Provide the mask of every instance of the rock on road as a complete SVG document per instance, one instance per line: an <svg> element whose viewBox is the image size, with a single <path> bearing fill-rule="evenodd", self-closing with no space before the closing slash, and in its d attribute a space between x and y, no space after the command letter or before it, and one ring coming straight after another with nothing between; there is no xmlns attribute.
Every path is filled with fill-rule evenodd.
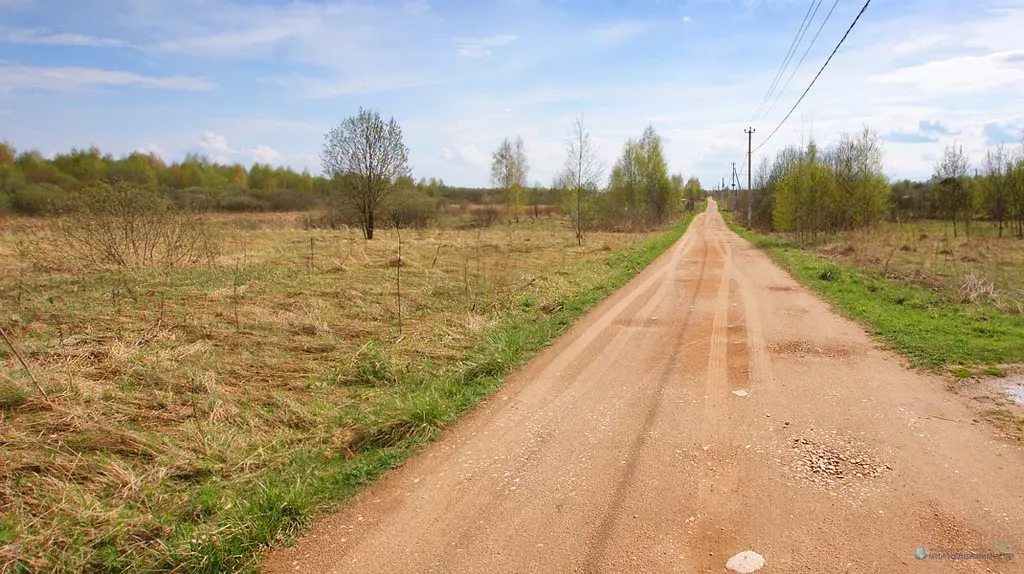
<svg viewBox="0 0 1024 574"><path fill-rule="evenodd" d="M713 201L675 245L625 287L591 312L446 435L356 497L342 512L319 522L295 547L273 552L264 568L271 572L724 572L727 559L749 549L765 557L764 573L1024 572L1024 496L1021 492L1024 455L1019 444L996 439L992 427L972 422L971 411L933 375L907 370L898 356L874 343L860 326L840 317L728 228ZM1013 560L915 558L915 552L990 552L997 543L1018 553Z"/></svg>

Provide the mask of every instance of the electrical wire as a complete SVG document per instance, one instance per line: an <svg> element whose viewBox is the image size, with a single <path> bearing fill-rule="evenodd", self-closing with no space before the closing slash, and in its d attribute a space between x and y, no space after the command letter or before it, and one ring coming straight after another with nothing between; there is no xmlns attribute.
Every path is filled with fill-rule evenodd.
<svg viewBox="0 0 1024 574"><path fill-rule="evenodd" d="M764 112L763 117L767 117L775 106L789 85L815 43L821 32L838 5L839 0L835 0L830 10L821 24L796 66L783 86L777 93L775 98L770 107Z"/></svg>
<svg viewBox="0 0 1024 574"><path fill-rule="evenodd" d="M855 26L870 4L872 0L866 0L864 5L828 58L800 97L783 119L769 135L766 139L761 142L754 151L758 151L762 147L773 137L789 118L805 97L847 38Z"/></svg>
<svg viewBox="0 0 1024 574"><path fill-rule="evenodd" d="M783 62L772 81L767 92L763 97L758 107L750 121L754 121L763 109L785 71L795 52L798 45L798 40L809 24L808 20L815 6L814 0L811 3L803 19L783 60ZM816 1L820 5L820 0Z"/></svg>

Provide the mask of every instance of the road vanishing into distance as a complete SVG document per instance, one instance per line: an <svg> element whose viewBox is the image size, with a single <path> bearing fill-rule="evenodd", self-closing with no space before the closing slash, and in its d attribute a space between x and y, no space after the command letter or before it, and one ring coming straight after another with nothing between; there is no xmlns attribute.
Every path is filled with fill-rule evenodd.
<svg viewBox="0 0 1024 574"><path fill-rule="evenodd" d="M265 566L268 572L726 572L726 561L740 551L755 551L767 560L762 573L1024 572L1024 453L1019 443L997 438L993 426L973 421L971 411L936 375L908 370L897 355L878 346L861 327L841 317L726 227L714 201L677 243L625 287L586 316L441 439L363 492L339 514L323 520L294 547L274 552ZM991 554L1017 552L1012 560Z"/></svg>

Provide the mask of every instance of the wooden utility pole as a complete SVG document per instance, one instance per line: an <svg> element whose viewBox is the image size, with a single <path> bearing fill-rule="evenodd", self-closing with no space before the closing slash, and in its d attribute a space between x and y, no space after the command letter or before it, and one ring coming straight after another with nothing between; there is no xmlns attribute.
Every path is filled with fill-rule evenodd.
<svg viewBox="0 0 1024 574"><path fill-rule="evenodd" d="M743 130L748 136L748 170L747 168L748 181L747 218L747 227L749 228L751 224L752 196L752 136L755 131L753 127Z"/></svg>
<svg viewBox="0 0 1024 574"><path fill-rule="evenodd" d="M730 210L734 212L738 210L738 205L737 188L739 185L739 178L735 168L735 162L732 162L732 170L731 181L732 197L731 208Z"/></svg>

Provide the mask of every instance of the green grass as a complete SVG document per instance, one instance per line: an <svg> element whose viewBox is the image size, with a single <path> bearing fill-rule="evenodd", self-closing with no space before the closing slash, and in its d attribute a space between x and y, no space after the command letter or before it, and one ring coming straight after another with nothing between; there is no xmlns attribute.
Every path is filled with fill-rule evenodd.
<svg viewBox="0 0 1024 574"><path fill-rule="evenodd" d="M1024 361L1024 316L1002 312L990 304L966 304L953 301L944 293L889 279L877 270L863 269L837 262L778 238L761 235L743 228L727 218L731 229L754 244L802 283L818 292L845 315L871 328L876 336L909 358L912 364L928 367L1014 363Z"/></svg>

